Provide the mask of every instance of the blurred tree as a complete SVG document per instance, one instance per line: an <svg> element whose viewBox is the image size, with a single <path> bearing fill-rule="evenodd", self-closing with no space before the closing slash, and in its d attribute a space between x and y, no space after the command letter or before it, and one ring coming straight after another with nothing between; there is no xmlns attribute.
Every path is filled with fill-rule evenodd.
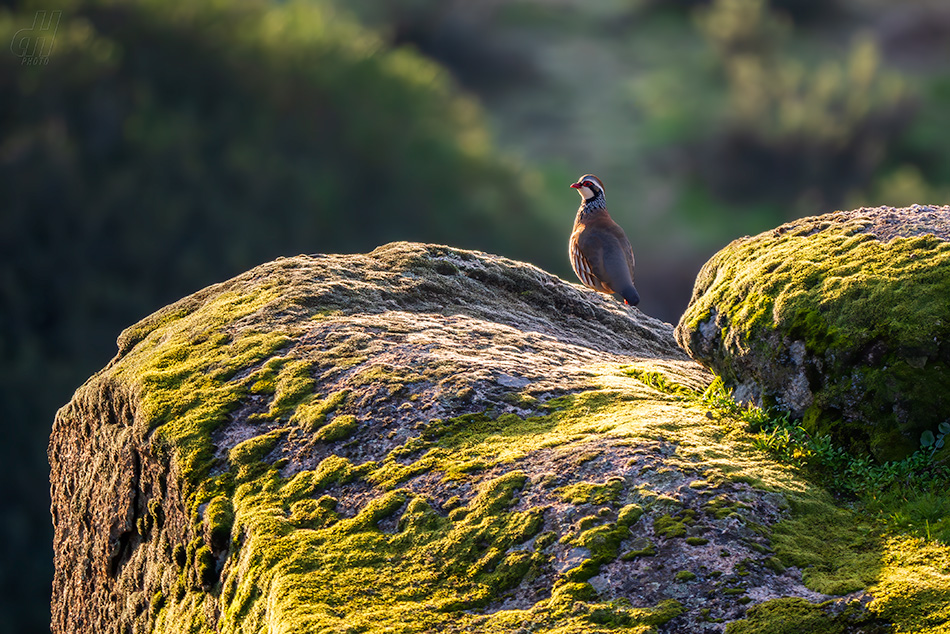
<svg viewBox="0 0 950 634"><path fill-rule="evenodd" d="M408 45L446 66L465 86L482 94L504 89L518 83L537 79L537 73L527 59L492 35L491 30L497 23L499 11L514 4L509 0L482 0L476 3L465 0L390 0L386 2L375 0L328 0L350 9L365 23L377 29L394 46Z"/></svg>
<svg viewBox="0 0 950 634"><path fill-rule="evenodd" d="M767 8L789 18L797 24L811 24L823 19L839 15L843 12L842 0L768 0ZM654 10L688 12L698 7L705 7L714 3L714 0L632 0L638 4L642 4Z"/></svg>
<svg viewBox="0 0 950 634"><path fill-rule="evenodd" d="M0 632L48 630L48 597L51 566L45 450L54 408L69 399L70 391L111 356L118 331L167 302L283 253L365 251L392 239L432 240L499 252L549 265L554 231L537 210L538 177L500 156L491 144L477 104L460 96L443 69L407 50L389 50L378 36L325 4L298 2L274 4L260 0L25 0L0 9L0 41L11 42L18 31L31 28L38 11L63 11L49 56L0 55L0 253L0 399L5 405L0 481Z"/></svg>
<svg viewBox="0 0 950 634"><path fill-rule="evenodd" d="M889 148L893 148L911 119L913 107L908 86L896 73L883 68L875 41L868 36L856 38L845 60L826 59L815 66L791 54L785 44L791 29L788 23L770 10L764 0L714 0L710 6L696 11L696 24L715 55L715 70L724 80L725 98L700 137L691 141L689 167L713 194L727 201L780 203L794 209L799 201L816 210L840 205L851 191L866 189L883 165Z"/></svg>

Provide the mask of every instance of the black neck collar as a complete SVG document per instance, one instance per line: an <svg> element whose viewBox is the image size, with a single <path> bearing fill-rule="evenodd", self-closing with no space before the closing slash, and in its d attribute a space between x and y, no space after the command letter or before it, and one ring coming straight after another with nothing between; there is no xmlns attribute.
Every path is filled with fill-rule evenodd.
<svg viewBox="0 0 950 634"><path fill-rule="evenodd" d="M578 211L579 215L582 217L597 210L606 210L606 203L605 198L602 192L597 194L597 195L590 199L585 199L582 203Z"/></svg>

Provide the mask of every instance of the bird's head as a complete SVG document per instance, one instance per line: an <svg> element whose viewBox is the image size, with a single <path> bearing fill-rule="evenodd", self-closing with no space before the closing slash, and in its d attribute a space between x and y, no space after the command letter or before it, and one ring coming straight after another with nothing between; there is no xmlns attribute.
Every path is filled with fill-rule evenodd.
<svg viewBox="0 0 950 634"><path fill-rule="evenodd" d="M577 190L585 202L592 200L604 194L604 187L602 182L597 176L590 174L586 174L569 186Z"/></svg>

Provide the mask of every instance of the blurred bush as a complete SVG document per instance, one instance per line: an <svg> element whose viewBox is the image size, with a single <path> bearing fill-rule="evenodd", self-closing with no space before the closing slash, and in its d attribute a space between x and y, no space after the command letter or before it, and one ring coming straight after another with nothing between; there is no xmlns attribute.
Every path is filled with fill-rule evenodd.
<svg viewBox="0 0 950 634"><path fill-rule="evenodd" d="M792 200L805 194L812 204L831 206L840 204L849 191L866 188L884 160L887 148L893 145L910 120L911 109L906 85L896 73L883 70L875 41L866 36L855 40L845 60L824 60L813 66L788 54L783 46L788 27L779 17L767 10L763 0L715 0L710 7L697 13L697 24L715 54L725 81L728 96L721 131L708 148L706 163L698 166L708 187L716 194L730 200L753 199Z"/></svg>
<svg viewBox="0 0 950 634"><path fill-rule="evenodd" d="M730 203L763 203L783 205L793 215L818 212L842 204L853 192L866 190L885 164L913 117L915 100L912 91L898 74L883 67L877 45L869 35L856 38L844 58L812 61L802 54L796 54L788 43L793 31L791 23L762 0L715 0L694 13L698 31L713 55L703 68L693 70L701 78L691 89L708 93L677 97L679 116L663 111L658 120L693 121L693 127L678 126L683 168L714 196ZM663 86L649 86L641 92L648 97L648 111L661 112L672 99L662 97Z"/></svg>
<svg viewBox="0 0 950 634"><path fill-rule="evenodd" d="M515 4L509 0L482 0L476 3L465 0L390 0L383 2L376 0L329 0L353 12L366 24L379 31L391 46L407 45L446 66L463 85L482 94L503 89L513 84L537 79L537 72L525 58L495 36L492 29L498 24L499 12Z"/></svg>
<svg viewBox="0 0 950 634"><path fill-rule="evenodd" d="M950 203L950 187L930 185L918 166L911 164L903 164L892 170L887 172L877 179L867 191L857 191L850 194L845 205L848 208L856 208L864 206L875 206L878 201L886 201L887 205L901 207L928 203L946 204Z"/></svg>
<svg viewBox="0 0 950 634"><path fill-rule="evenodd" d="M811 24L823 19L839 15L844 11L842 0L769 0L767 8L789 18L797 24ZM632 0L638 4L642 4L651 9L668 11L687 12L699 7L706 7L715 2L715 0Z"/></svg>
<svg viewBox="0 0 950 634"><path fill-rule="evenodd" d="M549 265L554 232L537 211L537 177L500 156L490 142L478 105L460 96L445 71L408 50L390 50L378 36L328 5L299 2L273 4L262 0L30 0L0 8L0 42L31 26L38 11L63 11L50 56L31 66L12 53L0 55L0 178L3 265L0 277L0 397L5 406L0 481L0 598L0 631L48 630L48 596L51 573L45 447L54 411L81 381L109 359L119 330L171 300L284 253L365 251L392 239L430 240L491 250Z"/></svg>

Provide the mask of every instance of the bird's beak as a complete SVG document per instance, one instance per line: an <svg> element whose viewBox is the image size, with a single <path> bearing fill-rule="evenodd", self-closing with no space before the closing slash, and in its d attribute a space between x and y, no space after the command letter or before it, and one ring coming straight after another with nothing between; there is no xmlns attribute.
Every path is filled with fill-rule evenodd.
<svg viewBox="0 0 950 634"><path fill-rule="evenodd" d="M582 184L580 183L572 183L570 186L571 188L578 189L582 187Z"/></svg>

